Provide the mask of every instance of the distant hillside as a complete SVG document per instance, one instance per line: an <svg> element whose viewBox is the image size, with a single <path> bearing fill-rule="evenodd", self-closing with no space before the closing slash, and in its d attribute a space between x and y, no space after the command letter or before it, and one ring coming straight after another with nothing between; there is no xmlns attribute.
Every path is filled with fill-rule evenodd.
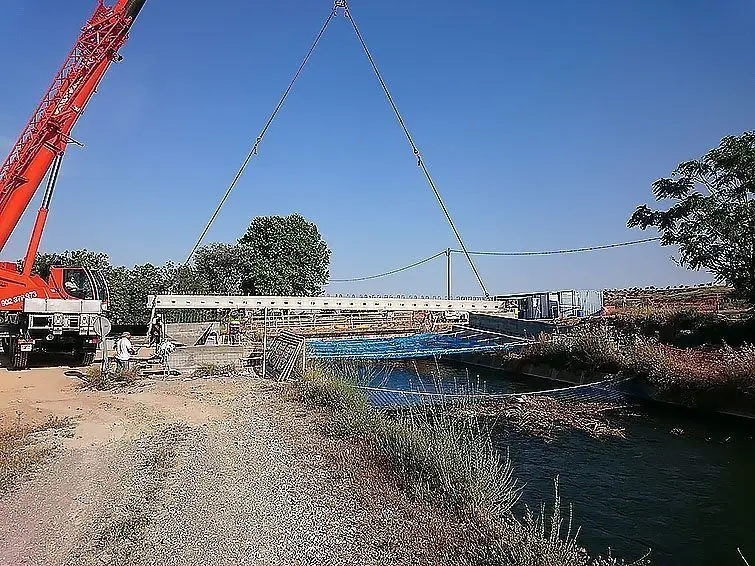
<svg viewBox="0 0 755 566"><path fill-rule="evenodd" d="M741 310L746 306L732 298L733 289L727 286L709 284L698 286L686 286L662 288L638 288L605 290L604 295L605 305L617 308L650 307L657 309L675 309L689 308L701 311L732 311Z"/></svg>

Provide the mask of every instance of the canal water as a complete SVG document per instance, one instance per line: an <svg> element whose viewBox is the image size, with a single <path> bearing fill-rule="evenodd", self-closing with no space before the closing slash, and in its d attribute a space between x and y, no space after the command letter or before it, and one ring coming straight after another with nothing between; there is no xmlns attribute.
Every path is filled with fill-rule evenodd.
<svg viewBox="0 0 755 566"><path fill-rule="evenodd" d="M609 547L614 555L628 560L639 558L649 550L652 563L658 566L740 566L744 564L737 552L738 547L755 565L755 425L735 420L707 417L684 411L655 406L633 407L611 422L626 428L626 438L594 439L583 433L571 431L559 435L552 442L511 432L500 426L496 427L495 442L501 450L509 450L517 478L525 484L520 515L525 504L536 511L541 502L552 503L554 494L553 480L558 475L564 515L568 519L567 503L573 504L574 525L582 528L578 541L593 553L607 554ZM396 389L452 390L461 387L471 391L502 392L528 392L554 388L552 382L497 372L420 361L395 364L375 379L383 386Z"/></svg>

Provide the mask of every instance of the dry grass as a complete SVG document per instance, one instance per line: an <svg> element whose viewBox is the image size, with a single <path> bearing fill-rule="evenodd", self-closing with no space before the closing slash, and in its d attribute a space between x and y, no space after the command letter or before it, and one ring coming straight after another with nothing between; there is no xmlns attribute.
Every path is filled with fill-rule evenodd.
<svg viewBox="0 0 755 566"><path fill-rule="evenodd" d="M218 364L212 363L210 364L202 364L192 373L192 377L200 378L209 377L222 377L234 374L238 371L233 364Z"/></svg>
<svg viewBox="0 0 755 566"><path fill-rule="evenodd" d="M556 367L579 370L599 371L613 373L621 372L646 378L663 392L683 391L692 394L742 394L755 397L755 346L747 343L736 349L727 345L714 349L684 349L666 345L654 338L620 333L607 326L594 326L575 329L572 333L552 336L541 335L538 340L524 348L519 355L521 360L547 363Z"/></svg>
<svg viewBox="0 0 755 566"><path fill-rule="evenodd" d="M85 373L81 377L82 381L81 388L104 391L135 385L139 378L139 371L134 367L124 371L113 371L112 365L109 372L103 372L100 365L88 367Z"/></svg>
<svg viewBox="0 0 755 566"><path fill-rule="evenodd" d="M48 456L52 450L51 446L43 442L39 434L51 430L68 428L72 425L69 420L51 416L44 424L34 425L24 424L19 413L17 421L14 425L4 428L0 428L0 494L17 483L20 478L37 468Z"/></svg>
<svg viewBox="0 0 755 566"><path fill-rule="evenodd" d="M493 447L491 427L475 418L461 418L445 412L431 412L410 411L395 420L386 420L376 439L375 445L378 451L420 495L482 525L499 522L506 519L519 499L521 489L516 479L509 459Z"/></svg>

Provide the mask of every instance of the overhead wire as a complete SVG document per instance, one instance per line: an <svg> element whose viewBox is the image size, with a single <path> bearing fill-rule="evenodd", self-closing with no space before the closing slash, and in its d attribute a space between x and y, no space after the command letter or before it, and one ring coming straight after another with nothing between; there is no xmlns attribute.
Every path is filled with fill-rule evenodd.
<svg viewBox="0 0 755 566"><path fill-rule="evenodd" d="M468 252L470 255L507 257L536 256L557 255L562 254L581 253L636 245L661 240L660 236L638 240L578 248L558 250L515 252L496 252L472 251ZM386 272L374 275L344 279L331 279L328 283L334 283L357 282L381 278L405 271L428 262L448 253L448 250L444 250L439 253L408 265ZM463 253L462 251L451 249L450 253Z"/></svg>
<svg viewBox="0 0 755 566"><path fill-rule="evenodd" d="M375 61L349 9L344 2L342 6L345 12L346 17L350 21L368 59L400 124L417 160L419 166L422 170L450 225L456 237L485 296L489 296L487 289L461 236L447 208L425 163L401 114Z"/></svg>
<svg viewBox="0 0 755 566"><path fill-rule="evenodd" d="M470 251L470 255L483 256L503 256L507 257L528 256L538 256L567 254L594 251L636 245L660 240L660 237L653 237L644 239L610 244L578 248L557 250L539 251L507 252L485 251ZM463 253L462 251L451 249L451 253Z"/></svg>
<svg viewBox="0 0 755 566"><path fill-rule="evenodd" d="M197 249L199 248L223 206L246 169L253 156L257 155L259 147L266 133L280 111L301 73L315 50L331 21L336 14L335 8L327 18L316 38L269 118L263 128L241 166L230 184L194 246L183 265L188 265Z"/></svg>
<svg viewBox="0 0 755 566"><path fill-rule="evenodd" d="M370 280L384 277L408 270L426 263L446 254L445 250L434 255L413 263L409 265L386 272L375 275L346 279L330 279L330 283L357 282Z"/></svg>

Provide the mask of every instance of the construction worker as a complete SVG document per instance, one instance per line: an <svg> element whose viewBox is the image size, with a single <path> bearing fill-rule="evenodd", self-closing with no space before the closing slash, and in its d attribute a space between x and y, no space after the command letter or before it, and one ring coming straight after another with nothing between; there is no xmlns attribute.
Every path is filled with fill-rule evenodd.
<svg viewBox="0 0 755 566"><path fill-rule="evenodd" d="M229 342L231 344L238 344L239 342L241 331L241 317L237 311L232 311L229 316L228 332Z"/></svg>
<svg viewBox="0 0 755 566"><path fill-rule="evenodd" d="M156 314L154 318L150 321L149 332L149 347L155 346L155 354L157 354L157 349L163 339L164 333L164 327L161 314Z"/></svg>
<svg viewBox="0 0 755 566"><path fill-rule="evenodd" d="M116 361L118 372L120 373L129 369L131 356L136 353L131 341L131 334L128 332L124 332L116 344Z"/></svg>

